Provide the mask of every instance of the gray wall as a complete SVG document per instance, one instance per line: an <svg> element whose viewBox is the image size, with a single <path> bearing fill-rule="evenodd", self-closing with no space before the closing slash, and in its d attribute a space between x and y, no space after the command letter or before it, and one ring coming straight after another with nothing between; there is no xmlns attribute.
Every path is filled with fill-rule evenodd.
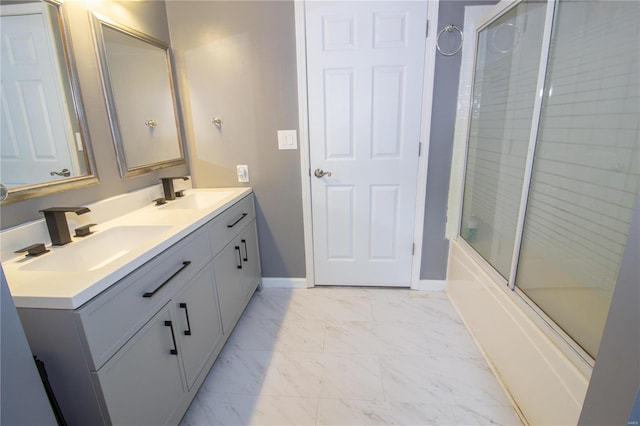
<svg viewBox="0 0 640 426"><path fill-rule="evenodd" d="M445 237L446 217L456 111L461 60L461 53L447 57L437 53L436 57L430 142L425 208L423 246L422 250L421 279L442 280L446 279L446 272L449 244ZM440 1L437 28L431 34L435 35L448 24L454 24L464 32L464 7L474 5L491 5L498 2L477 0L463 1Z"/></svg>
<svg viewBox="0 0 640 426"><path fill-rule="evenodd" d="M167 1L167 10L183 106L193 180L196 187L219 186L238 186L235 167L239 164L249 165L250 185L255 190L258 228L263 277L305 277L303 226L299 150L279 151L277 147L277 130L298 129L294 9L293 1ZM223 122L220 130L211 123L213 116L222 116Z"/></svg>
<svg viewBox="0 0 640 426"><path fill-rule="evenodd" d="M53 206L81 205L90 203L157 183L160 176L188 174L187 166L179 166L133 178L121 179L117 165L115 151L110 131L105 101L99 73L97 56L89 19L88 4L95 11L117 22L153 36L166 42L170 42L165 6L163 2L155 1L135 2L131 1L89 2L74 1L63 3L63 11L67 19L74 58L77 66L79 83L98 176L100 180L99 184L24 201L1 205L0 226L3 229L43 217L37 210Z"/></svg>
<svg viewBox="0 0 640 426"><path fill-rule="evenodd" d="M579 421L579 425L626 425L630 415L637 393L640 389L640 262L640 197L639 193L627 244L613 296L600 347L587 392Z"/></svg>
<svg viewBox="0 0 640 426"><path fill-rule="evenodd" d="M0 266L1 296L0 294L1 310L0 334L1 338L0 345L2 352L0 358L0 394L1 398L0 407L0 425L53 425L57 424L36 367L35 363L7 285L4 273Z"/></svg>

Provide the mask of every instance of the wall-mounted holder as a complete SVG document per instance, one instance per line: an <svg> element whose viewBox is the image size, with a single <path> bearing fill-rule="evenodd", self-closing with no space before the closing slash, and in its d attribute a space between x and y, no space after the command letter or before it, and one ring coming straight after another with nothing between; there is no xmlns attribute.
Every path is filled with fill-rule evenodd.
<svg viewBox="0 0 640 426"><path fill-rule="evenodd" d="M221 128L223 120L222 121L222 117L213 117L212 122L216 127Z"/></svg>
<svg viewBox="0 0 640 426"><path fill-rule="evenodd" d="M458 53L462 49L464 38L463 32L456 26L452 24L448 24L438 33L436 41L436 47L439 53L445 56L452 56ZM440 45L440 40L441 36L445 33L450 33L452 32L455 31L459 34L460 38L459 44L457 48L450 52L444 52Z"/></svg>

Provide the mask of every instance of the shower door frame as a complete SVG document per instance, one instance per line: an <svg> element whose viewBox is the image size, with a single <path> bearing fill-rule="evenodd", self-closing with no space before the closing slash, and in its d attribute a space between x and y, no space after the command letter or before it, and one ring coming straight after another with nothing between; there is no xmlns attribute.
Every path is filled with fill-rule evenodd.
<svg viewBox="0 0 640 426"><path fill-rule="evenodd" d="M457 240L468 254L477 261L485 273L519 305L530 309L524 309L530 319L545 329L545 334L561 348L565 354L575 361L574 364L585 374L589 374L595 363L595 359L588 353L548 315L539 307L520 289L516 287L515 282L521 248L526 213L533 170L533 165L543 100L552 33L558 0L547 0L545 19L538 71L536 93L524 173L510 270L508 279L499 273L493 265L462 237L462 212L468 155L471 118L467 123L465 138L464 165L462 179L462 188L459 201L460 210L457 233ZM473 104L480 33L501 17L526 0L503 0L483 17L474 32L475 44L469 104ZM468 113L470 118L472 112L470 107Z"/></svg>

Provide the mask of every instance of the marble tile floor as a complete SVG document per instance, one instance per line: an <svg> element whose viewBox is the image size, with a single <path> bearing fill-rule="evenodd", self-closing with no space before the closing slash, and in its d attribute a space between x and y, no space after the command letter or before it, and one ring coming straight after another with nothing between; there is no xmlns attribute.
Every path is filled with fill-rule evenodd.
<svg viewBox="0 0 640 426"><path fill-rule="evenodd" d="M489 424L516 425L522 424L472 338L444 292L417 292L408 290L356 288L316 288L312 289L266 289L255 294L180 425L485 425Z"/></svg>

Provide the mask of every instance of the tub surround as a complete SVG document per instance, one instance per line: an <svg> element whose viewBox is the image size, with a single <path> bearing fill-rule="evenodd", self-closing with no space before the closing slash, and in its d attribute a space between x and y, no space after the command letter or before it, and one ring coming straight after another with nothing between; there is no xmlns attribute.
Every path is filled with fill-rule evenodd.
<svg viewBox="0 0 640 426"><path fill-rule="evenodd" d="M35 221L2 232L2 263L16 307L26 308L74 309L82 305L187 235L206 223L235 202L252 192L251 188L190 189L190 181L176 181L176 190L186 189L186 196L192 194L221 193L222 198L218 202L199 208L176 209L172 204L187 201L186 198L172 201L161 207L155 206L151 200L162 196L162 185L157 185L85 206L92 211L81 216L68 216L70 229L93 223L98 224L91 229L95 232L88 237L72 237L72 243L61 247L50 247L50 241L44 220ZM80 245L101 235L122 232L124 228L130 230L134 228L144 230L139 237L123 238L122 249L115 259L102 265L98 262L91 268L83 269L82 265L60 265L59 269L35 266L39 263L54 255L64 259L63 253L77 252ZM35 258L16 255L14 251L31 244L45 242L50 252ZM123 237L129 237L123 231Z"/></svg>
<svg viewBox="0 0 640 426"><path fill-rule="evenodd" d="M514 295L495 280L491 273L481 266L468 246L458 240L451 240L446 293L483 351L485 356L530 424L577 424L588 385L590 369L585 362L570 358L542 329L518 304Z"/></svg>

